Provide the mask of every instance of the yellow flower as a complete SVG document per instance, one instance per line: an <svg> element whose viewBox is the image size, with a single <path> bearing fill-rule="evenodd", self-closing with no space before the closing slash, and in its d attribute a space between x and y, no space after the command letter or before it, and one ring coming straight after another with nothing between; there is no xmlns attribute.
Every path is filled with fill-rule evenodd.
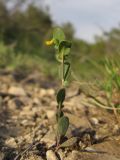
<svg viewBox="0 0 120 160"><path fill-rule="evenodd" d="M53 44L54 42L53 38L52 40L46 41L45 44L49 46Z"/></svg>

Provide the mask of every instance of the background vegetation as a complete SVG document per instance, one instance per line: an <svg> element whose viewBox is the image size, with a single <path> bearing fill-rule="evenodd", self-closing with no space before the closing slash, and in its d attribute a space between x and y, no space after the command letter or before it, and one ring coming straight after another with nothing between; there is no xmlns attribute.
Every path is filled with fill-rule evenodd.
<svg viewBox="0 0 120 160"><path fill-rule="evenodd" d="M57 25L53 21L49 12L49 9L41 6L41 8L39 8L31 2L28 6L27 0L14 1L14 5L10 6L13 1L7 0L1 0L0 3L0 68L15 69L26 69L30 70L34 69L38 69L47 74L47 75L51 74L53 75L57 74L57 68L55 67L55 63L54 50L45 46L45 40L50 38L52 28ZM75 31L74 27L71 23L67 22L67 23L61 25L68 39L71 39L73 43L71 60L72 62L72 73L74 78L78 80L84 79L89 80L96 80L103 79L106 75L105 71L105 67L106 57L115 61L120 61L120 26L114 28L109 32L103 31L103 35L98 37L96 35L94 43L89 43L84 40L75 37Z"/></svg>

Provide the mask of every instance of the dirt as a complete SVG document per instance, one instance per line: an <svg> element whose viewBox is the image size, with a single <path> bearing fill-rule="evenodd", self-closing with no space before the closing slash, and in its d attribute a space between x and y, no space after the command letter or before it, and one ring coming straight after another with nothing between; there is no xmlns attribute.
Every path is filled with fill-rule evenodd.
<svg viewBox="0 0 120 160"><path fill-rule="evenodd" d="M77 137L78 139L77 144L73 147L59 149L56 153L53 146L55 145L55 130L54 132L55 124L56 102L55 96L58 86L54 79L50 77L44 77L41 73L35 72L20 79L16 78L15 74L10 72L2 71L0 74L0 160L58 160L81 160L107 160L105 159L114 160L120 160L120 123L119 125L120 117L118 113L117 121L112 109L109 111L105 109L101 108L89 103L88 98L84 93L80 92L78 93L79 85L71 84L69 88L67 88L67 96L64 109L65 115L69 116L70 121L70 125L69 129L67 133L67 137Z"/></svg>

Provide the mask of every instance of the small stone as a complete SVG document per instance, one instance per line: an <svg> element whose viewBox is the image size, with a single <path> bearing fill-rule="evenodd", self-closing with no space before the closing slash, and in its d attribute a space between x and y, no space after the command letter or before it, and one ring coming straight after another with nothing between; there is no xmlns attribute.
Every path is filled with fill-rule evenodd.
<svg viewBox="0 0 120 160"><path fill-rule="evenodd" d="M47 89L47 95L50 96L54 96L55 95L55 91L52 89Z"/></svg>
<svg viewBox="0 0 120 160"><path fill-rule="evenodd" d="M5 156L4 153L0 152L0 160L3 160Z"/></svg>
<svg viewBox="0 0 120 160"><path fill-rule="evenodd" d="M23 126L27 127L31 127L35 126L35 122L25 119L23 120L22 120L20 124Z"/></svg>
<svg viewBox="0 0 120 160"><path fill-rule="evenodd" d="M41 88L39 93L39 97L43 97L46 96L46 90L42 88Z"/></svg>
<svg viewBox="0 0 120 160"><path fill-rule="evenodd" d="M95 152L96 150L94 148L90 147L86 147L85 150L89 152Z"/></svg>
<svg viewBox="0 0 120 160"><path fill-rule="evenodd" d="M8 91L9 94L12 94L18 96L26 96L25 90L23 88L14 86L11 86Z"/></svg>
<svg viewBox="0 0 120 160"><path fill-rule="evenodd" d="M12 99L8 101L8 108L11 110L15 110L17 107L13 99Z"/></svg>
<svg viewBox="0 0 120 160"><path fill-rule="evenodd" d="M78 151L74 150L73 149L72 154L71 160L76 160L80 159L80 155Z"/></svg>
<svg viewBox="0 0 120 160"><path fill-rule="evenodd" d="M66 113L66 116L70 117L69 118L70 123L76 127L83 127L84 129L84 127L88 128L91 127L87 119L83 116L81 116L79 117L70 113Z"/></svg>
<svg viewBox="0 0 120 160"><path fill-rule="evenodd" d="M80 160L81 158L79 152L75 150L74 150L68 154L67 157L64 158L64 160Z"/></svg>
<svg viewBox="0 0 120 160"><path fill-rule="evenodd" d="M40 100L39 99L35 97L33 100L33 103L37 105L41 104L40 103Z"/></svg>
<svg viewBox="0 0 120 160"><path fill-rule="evenodd" d="M55 144L56 143L55 138L55 132L52 130L48 131L48 133L40 140L45 143L47 143L45 144L49 147L48 148Z"/></svg>
<svg viewBox="0 0 120 160"><path fill-rule="evenodd" d="M120 127L116 124L113 128L113 133L117 135L119 135L120 133Z"/></svg>
<svg viewBox="0 0 120 160"><path fill-rule="evenodd" d="M64 151L63 153L62 149L59 149L58 152L59 155L61 160L63 160L65 156Z"/></svg>
<svg viewBox="0 0 120 160"><path fill-rule="evenodd" d="M97 118L93 117L91 119L91 123L94 125L98 125L99 124L99 120Z"/></svg>
<svg viewBox="0 0 120 160"><path fill-rule="evenodd" d="M38 156L34 154L30 155L29 155L24 159L25 158L21 158L21 160L43 160L42 157Z"/></svg>
<svg viewBox="0 0 120 160"><path fill-rule="evenodd" d="M15 110L13 109L19 109L24 105L22 101L20 99L16 98L15 99L11 99L8 101L8 105L9 109Z"/></svg>
<svg viewBox="0 0 120 160"><path fill-rule="evenodd" d="M51 119L53 116L54 118L55 112L54 110L53 110L47 110L46 113L48 118Z"/></svg>
<svg viewBox="0 0 120 160"><path fill-rule="evenodd" d="M13 148L17 148L17 145L15 139L12 137L11 137L5 141L5 144L10 147Z"/></svg>
<svg viewBox="0 0 120 160"><path fill-rule="evenodd" d="M3 100L1 96L0 97L0 107L2 107Z"/></svg>
<svg viewBox="0 0 120 160"><path fill-rule="evenodd" d="M20 144L24 141L24 137L22 136L20 136L16 138L16 143L19 144Z"/></svg>
<svg viewBox="0 0 120 160"><path fill-rule="evenodd" d="M24 126L27 126L28 124L28 120L26 119L23 120L19 123Z"/></svg>
<svg viewBox="0 0 120 160"><path fill-rule="evenodd" d="M55 154L52 150L48 150L46 153L46 156L47 160L58 160L58 159Z"/></svg>
<svg viewBox="0 0 120 160"><path fill-rule="evenodd" d="M24 140L25 139L27 143L32 143L32 139L33 141L32 136L29 132L29 134L27 134L24 136Z"/></svg>

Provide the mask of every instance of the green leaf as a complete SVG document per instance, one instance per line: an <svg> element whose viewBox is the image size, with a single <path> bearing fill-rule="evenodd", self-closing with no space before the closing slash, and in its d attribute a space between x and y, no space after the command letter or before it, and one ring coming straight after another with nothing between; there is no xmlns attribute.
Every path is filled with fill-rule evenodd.
<svg viewBox="0 0 120 160"><path fill-rule="evenodd" d="M56 58L58 62L62 62L62 55L58 53L56 54Z"/></svg>
<svg viewBox="0 0 120 160"><path fill-rule="evenodd" d="M63 101L64 103L65 97L65 88L63 88L59 90L57 94L57 103L62 105Z"/></svg>
<svg viewBox="0 0 120 160"><path fill-rule="evenodd" d="M63 116L63 117L60 118L58 122L58 133L60 136L64 136L66 133L68 129L69 125L69 121L68 117Z"/></svg>
<svg viewBox="0 0 120 160"><path fill-rule="evenodd" d="M60 145L59 148L63 148L73 146L77 141L77 137L73 137L69 139Z"/></svg>
<svg viewBox="0 0 120 160"><path fill-rule="evenodd" d="M61 41L59 45L59 52L60 54L64 54L64 56L65 56L69 55L72 44L71 42L67 41Z"/></svg>
<svg viewBox="0 0 120 160"><path fill-rule="evenodd" d="M64 32L63 32L61 28L55 28L53 32L53 39L55 40L55 44L56 42L57 44L64 40L65 38Z"/></svg>

